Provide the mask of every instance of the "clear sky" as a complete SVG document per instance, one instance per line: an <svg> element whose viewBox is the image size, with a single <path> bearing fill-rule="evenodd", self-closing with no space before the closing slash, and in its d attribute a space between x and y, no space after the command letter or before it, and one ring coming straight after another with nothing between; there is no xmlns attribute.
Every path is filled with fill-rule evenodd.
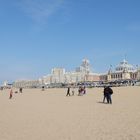
<svg viewBox="0 0 140 140"><path fill-rule="evenodd" d="M0 0L0 82L4 80L13 81L16 79L35 79L47 74L50 73L53 67L63 67L67 70L73 70L80 65L83 58L88 58L90 61L93 68L94 72L106 72L111 64L114 68L125 56L129 63L136 65L140 65L140 0Z"/></svg>

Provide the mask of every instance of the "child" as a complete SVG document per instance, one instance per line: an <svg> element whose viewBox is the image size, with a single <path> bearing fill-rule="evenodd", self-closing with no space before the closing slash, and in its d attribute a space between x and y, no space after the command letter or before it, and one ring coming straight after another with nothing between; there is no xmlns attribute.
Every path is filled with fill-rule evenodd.
<svg viewBox="0 0 140 140"><path fill-rule="evenodd" d="M73 96L75 92L75 88L73 86L72 90L72 94Z"/></svg>

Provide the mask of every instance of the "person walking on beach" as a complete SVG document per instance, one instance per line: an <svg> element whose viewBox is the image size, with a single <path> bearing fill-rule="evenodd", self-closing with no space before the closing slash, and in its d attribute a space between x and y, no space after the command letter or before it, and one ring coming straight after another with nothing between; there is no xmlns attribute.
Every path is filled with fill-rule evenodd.
<svg viewBox="0 0 140 140"><path fill-rule="evenodd" d="M68 87L67 91L67 95L65 96L70 96L70 87Z"/></svg>
<svg viewBox="0 0 140 140"><path fill-rule="evenodd" d="M11 88L10 93L9 99L12 99L13 95L13 90Z"/></svg>
<svg viewBox="0 0 140 140"><path fill-rule="evenodd" d="M83 90L83 94L86 94L86 87L84 85Z"/></svg>
<svg viewBox="0 0 140 140"><path fill-rule="evenodd" d="M81 91L82 87L80 86L78 90L78 96L82 95L81 94Z"/></svg>
<svg viewBox="0 0 140 140"><path fill-rule="evenodd" d="M108 95L106 88L108 87L104 87L104 92L103 90L104 95L103 102L104 104L106 99L107 102L107 93Z"/></svg>
<svg viewBox="0 0 140 140"><path fill-rule="evenodd" d="M112 100L111 96L113 93L113 89L112 91L111 87L107 86L106 88L105 86L104 93L105 96L103 97L108 99L107 100L108 105L109 104L112 104ZM106 99L104 99L104 100L105 100Z"/></svg>
<svg viewBox="0 0 140 140"><path fill-rule="evenodd" d="M21 89L20 87L19 92L22 93L22 88Z"/></svg>
<svg viewBox="0 0 140 140"><path fill-rule="evenodd" d="M42 85L42 91L46 90L45 89L44 85L43 87Z"/></svg>
<svg viewBox="0 0 140 140"><path fill-rule="evenodd" d="M107 96L108 103L112 104L112 100L111 96L113 93L113 89L112 91L111 87L108 87L109 92Z"/></svg>

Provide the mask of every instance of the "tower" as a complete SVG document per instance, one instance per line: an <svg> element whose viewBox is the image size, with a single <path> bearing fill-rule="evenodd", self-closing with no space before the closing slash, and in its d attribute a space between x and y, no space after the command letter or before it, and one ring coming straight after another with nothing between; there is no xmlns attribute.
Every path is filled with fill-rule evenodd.
<svg viewBox="0 0 140 140"><path fill-rule="evenodd" d="M131 79L130 74L126 68L124 68L122 75L122 79Z"/></svg>
<svg viewBox="0 0 140 140"><path fill-rule="evenodd" d="M112 80L111 76L112 72L112 65L110 65L110 66L107 77L107 81L111 81Z"/></svg>

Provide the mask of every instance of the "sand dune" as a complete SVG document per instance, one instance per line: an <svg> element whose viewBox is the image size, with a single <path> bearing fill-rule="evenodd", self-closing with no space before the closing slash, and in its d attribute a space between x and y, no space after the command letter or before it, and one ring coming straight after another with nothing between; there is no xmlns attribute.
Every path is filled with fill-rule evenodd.
<svg viewBox="0 0 140 140"><path fill-rule="evenodd" d="M8 99L9 95L9 90L0 91L0 140L139 140L140 138L140 87L120 87L118 88L113 88L114 92L112 97L113 101L112 105L102 103L103 95L103 89L101 88L87 89L87 94L84 96L76 96L66 97L66 89L49 89L42 91L39 89L24 89L22 94L14 94L13 99Z"/></svg>

